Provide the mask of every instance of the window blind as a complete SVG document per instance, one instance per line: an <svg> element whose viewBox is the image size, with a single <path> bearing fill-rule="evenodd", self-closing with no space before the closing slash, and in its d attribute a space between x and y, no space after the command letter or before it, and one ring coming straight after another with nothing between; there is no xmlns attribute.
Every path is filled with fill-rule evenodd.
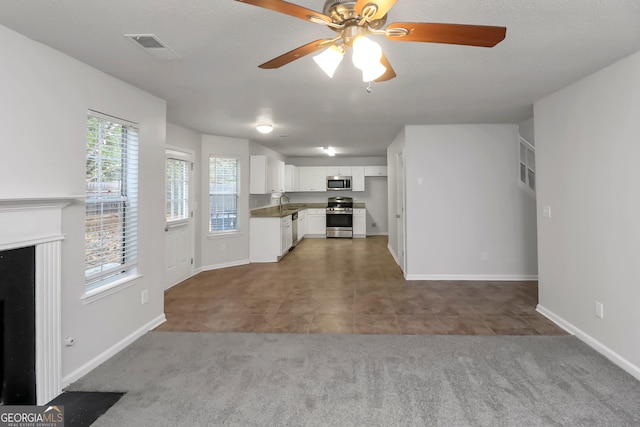
<svg viewBox="0 0 640 427"><path fill-rule="evenodd" d="M190 163L186 161L172 158L166 158L166 167L166 221L175 221L188 219L189 215L189 175Z"/></svg>
<svg viewBox="0 0 640 427"><path fill-rule="evenodd" d="M90 112L88 116L86 163L86 208L85 231L85 270L86 290L95 289L135 269L137 261L138 199L138 131L134 125L118 119Z"/></svg>
<svg viewBox="0 0 640 427"><path fill-rule="evenodd" d="M209 160L209 170L210 176L209 183L210 205L210 211L209 232L216 233L234 231L238 230L238 220L237 203L239 195L239 158L224 158L211 156Z"/></svg>

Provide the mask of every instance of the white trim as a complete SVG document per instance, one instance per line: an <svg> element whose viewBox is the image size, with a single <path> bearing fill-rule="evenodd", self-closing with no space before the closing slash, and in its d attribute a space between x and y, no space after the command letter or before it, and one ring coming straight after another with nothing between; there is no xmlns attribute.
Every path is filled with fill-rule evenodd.
<svg viewBox="0 0 640 427"><path fill-rule="evenodd" d="M243 234L243 232L238 230L233 230L235 231L225 231L217 233L210 233L207 235L207 239L212 240L228 238L232 238L241 237Z"/></svg>
<svg viewBox="0 0 640 427"><path fill-rule="evenodd" d="M174 146L167 145L165 149L165 159L172 159L185 161L192 164L195 162L195 152L192 150Z"/></svg>
<svg viewBox="0 0 640 427"><path fill-rule="evenodd" d="M197 270L199 271L197 272L201 272L213 270L237 266L250 264L250 260L248 259L244 259L246 260L241 260L224 263L211 265L207 266L203 266Z"/></svg>
<svg viewBox="0 0 640 427"><path fill-rule="evenodd" d="M79 379L112 357L145 334L149 331L155 328L165 322L166 318L164 314L161 314L108 349L99 355L95 357L77 369L62 378L62 388L66 387Z"/></svg>
<svg viewBox="0 0 640 427"><path fill-rule="evenodd" d="M613 363L627 372L638 380L640 380L640 368L583 331L564 319L539 304L536 306L536 311L549 319L563 329L572 334L589 346L604 356Z"/></svg>
<svg viewBox="0 0 640 427"><path fill-rule="evenodd" d="M367 236L388 236L388 232L372 232L370 233L366 233Z"/></svg>
<svg viewBox="0 0 640 427"><path fill-rule="evenodd" d="M458 281L531 281L538 280L538 275L485 275L479 274L463 275L449 274L451 275L444 274L438 275L410 274L406 276L406 280L435 280Z"/></svg>
<svg viewBox="0 0 640 427"><path fill-rule="evenodd" d="M65 239L65 235L54 235L49 236L31 240L20 241L16 241L11 243L4 244L0 244L0 251L17 248L25 247L36 246L54 241L60 241Z"/></svg>
<svg viewBox="0 0 640 427"><path fill-rule="evenodd" d="M82 295L81 298L84 304L90 304L111 295L130 287L136 284L137 279L143 276L139 274L133 274L110 283L91 290Z"/></svg>
<svg viewBox="0 0 640 427"><path fill-rule="evenodd" d="M389 243L387 247L389 251L396 263L396 264L400 266L400 264L398 258L390 244Z"/></svg>

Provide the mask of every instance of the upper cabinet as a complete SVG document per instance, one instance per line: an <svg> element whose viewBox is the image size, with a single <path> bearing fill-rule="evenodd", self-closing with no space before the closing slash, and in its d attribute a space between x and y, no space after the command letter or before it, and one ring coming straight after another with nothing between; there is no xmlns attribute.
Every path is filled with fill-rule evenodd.
<svg viewBox="0 0 640 427"><path fill-rule="evenodd" d="M314 167L297 167L299 178L299 191L307 192L326 191L326 185L327 167L312 166Z"/></svg>
<svg viewBox="0 0 640 427"><path fill-rule="evenodd" d="M284 165L283 191L290 192L326 192L327 176L351 176L351 181L352 191L361 192L365 191L365 176L387 176L387 166L304 166ZM253 182L253 165L252 167L252 184ZM264 193L254 193L252 189L252 194L266 194ZM252 166L253 164L253 156L252 157ZM265 191L268 193L272 191Z"/></svg>
<svg viewBox="0 0 640 427"><path fill-rule="evenodd" d="M350 166L330 166L326 167L326 176L352 176L352 167Z"/></svg>
<svg viewBox="0 0 640 427"><path fill-rule="evenodd" d="M275 192L284 192L285 174L285 163L279 160L265 155L250 155L250 194L269 194Z"/></svg>
<svg viewBox="0 0 640 427"><path fill-rule="evenodd" d="M291 165L285 165L285 182L284 186L285 188L285 192L294 192L299 191L299 174L298 167Z"/></svg>
<svg viewBox="0 0 640 427"><path fill-rule="evenodd" d="M352 187L352 191L365 191L365 166L352 166L351 169L352 182L351 183Z"/></svg>
<svg viewBox="0 0 640 427"><path fill-rule="evenodd" d="M387 166L365 166L364 168L364 172L365 176L387 176Z"/></svg>

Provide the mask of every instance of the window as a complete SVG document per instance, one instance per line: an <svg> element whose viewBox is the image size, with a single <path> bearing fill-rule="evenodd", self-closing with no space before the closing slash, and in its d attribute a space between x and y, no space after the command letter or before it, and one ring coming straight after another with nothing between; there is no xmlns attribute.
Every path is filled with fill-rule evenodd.
<svg viewBox="0 0 640 427"><path fill-rule="evenodd" d="M210 214L209 229L210 233L221 233L238 231L238 214L237 210L239 194L239 159L233 158L210 157L209 162L209 175Z"/></svg>
<svg viewBox="0 0 640 427"><path fill-rule="evenodd" d="M535 148L529 142L522 138L520 138L520 154L519 158L520 160L519 164L520 182L532 195L535 195L536 186L535 175Z"/></svg>
<svg viewBox="0 0 640 427"><path fill-rule="evenodd" d="M181 159L167 158L166 161L166 221L168 222L185 220L189 218L189 173L191 166L190 162Z"/></svg>
<svg viewBox="0 0 640 427"><path fill-rule="evenodd" d="M86 207L85 230L85 287L87 291L94 290L135 272L137 260L137 203L138 149L137 128L131 123L90 111L88 117L88 123L86 161Z"/></svg>

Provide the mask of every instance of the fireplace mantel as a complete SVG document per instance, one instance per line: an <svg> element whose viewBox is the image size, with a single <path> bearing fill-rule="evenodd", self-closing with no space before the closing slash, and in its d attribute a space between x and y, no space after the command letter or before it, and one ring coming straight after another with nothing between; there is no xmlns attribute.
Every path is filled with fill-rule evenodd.
<svg viewBox="0 0 640 427"><path fill-rule="evenodd" d="M64 238L62 231L62 209L84 196L53 196L55 197L0 198L0 251L26 247L35 246L36 256L35 264L36 288L36 388L37 404L41 406L61 394L61 243Z"/></svg>

